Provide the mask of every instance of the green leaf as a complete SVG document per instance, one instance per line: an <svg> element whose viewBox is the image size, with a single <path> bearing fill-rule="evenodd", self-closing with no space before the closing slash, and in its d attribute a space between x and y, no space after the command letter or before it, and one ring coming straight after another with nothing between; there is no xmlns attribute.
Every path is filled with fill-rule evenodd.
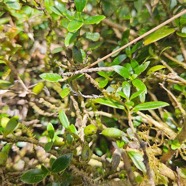
<svg viewBox="0 0 186 186"><path fill-rule="evenodd" d="M169 35L175 32L175 29L174 28L170 28L166 26L165 26L161 28L156 31L148 36L144 41L144 43L143 41L144 45L148 45L157 41L168 36Z"/></svg>
<svg viewBox="0 0 186 186"><path fill-rule="evenodd" d="M46 143L44 147L45 151L48 152L50 151L53 145L53 141L49 141L51 142Z"/></svg>
<svg viewBox="0 0 186 186"><path fill-rule="evenodd" d="M123 90L123 92L127 99L128 98L130 97L131 88L131 85L127 82L123 82L122 84Z"/></svg>
<svg viewBox="0 0 186 186"><path fill-rule="evenodd" d="M108 83L109 82L108 79L106 79L99 77L101 78L97 78L96 80L98 83L100 88L104 88Z"/></svg>
<svg viewBox="0 0 186 186"><path fill-rule="evenodd" d="M68 127L68 129L69 131L74 134L77 134L77 130L75 126L72 124Z"/></svg>
<svg viewBox="0 0 186 186"><path fill-rule="evenodd" d="M65 46L67 47L75 41L79 33L79 31L78 31L74 33L68 32L68 33L65 38Z"/></svg>
<svg viewBox="0 0 186 186"><path fill-rule="evenodd" d="M41 182L46 176L47 176L48 172L47 170L39 169L33 169L29 170L22 175L21 177L21 181L22 181L27 184L33 184Z"/></svg>
<svg viewBox="0 0 186 186"><path fill-rule="evenodd" d="M5 152L0 152L0 166L3 165L4 166L5 165L8 158L8 154Z"/></svg>
<svg viewBox="0 0 186 186"><path fill-rule="evenodd" d="M82 161L89 161L92 155L92 151L87 143L84 143L82 149L81 155Z"/></svg>
<svg viewBox="0 0 186 186"><path fill-rule="evenodd" d="M107 137L114 138L118 138L122 137L123 133L122 131L116 128L108 128L104 129L101 133L103 135Z"/></svg>
<svg viewBox="0 0 186 186"><path fill-rule="evenodd" d="M76 9L78 12L82 12L85 6L86 6L87 0L76 0L74 1L76 8Z"/></svg>
<svg viewBox="0 0 186 186"><path fill-rule="evenodd" d="M134 69L135 73L135 74L139 75L144 71L146 70L150 63L150 61L146 61L148 62L145 62L138 66Z"/></svg>
<svg viewBox="0 0 186 186"><path fill-rule="evenodd" d="M68 24L67 28L69 32L75 32L81 28L83 24L82 22L76 20L73 20Z"/></svg>
<svg viewBox="0 0 186 186"><path fill-rule="evenodd" d="M105 20L105 16L101 15L94 15L96 16L91 16L87 18L84 22L84 24L96 24L100 23L100 20L101 22L104 18Z"/></svg>
<svg viewBox="0 0 186 186"><path fill-rule="evenodd" d="M118 73L120 75L125 78L129 78L130 74L127 68L119 65L114 65L116 66L112 66L114 67L114 71Z"/></svg>
<svg viewBox="0 0 186 186"><path fill-rule="evenodd" d="M60 1L54 1L55 4L55 8L69 20L73 20L74 18L74 16L73 16L71 11L68 10L64 4L59 2Z"/></svg>
<svg viewBox="0 0 186 186"><path fill-rule="evenodd" d="M64 111L62 110L60 111L59 112L59 118L62 125L66 128L68 128L70 124L68 119Z"/></svg>
<svg viewBox="0 0 186 186"><path fill-rule="evenodd" d="M145 173L146 173L146 168L143 162L143 156L141 152L137 150L128 150L127 152L129 156L132 160L135 166L140 170Z"/></svg>
<svg viewBox="0 0 186 186"><path fill-rule="evenodd" d="M12 145L8 143L6 144L5 144L0 153L0 165L4 165L3 166L5 165L8 158L8 155L10 150L12 146Z"/></svg>
<svg viewBox="0 0 186 186"><path fill-rule="evenodd" d="M144 83L139 79L134 79L132 82L132 83L135 87L137 90L141 90L145 92L147 92L147 89Z"/></svg>
<svg viewBox="0 0 186 186"><path fill-rule="evenodd" d="M33 86L32 92L36 94L37 95L42 91L44 87L44 83L42 82L37 83L34 87Z"/></svg>
<svg viewBox="0 0 186 186"><path fill-rule="evenodd" d="M51 52L53 54L55 54L61 52L63 49L63 47L56 47L58 48L54 48Z"/></svg>
<svg viewBox="0 0 186 186"><path fill-rule="evenodd" d="M65 88L60 92L60 96L63 98L67 97L68 96L70 92L70 88L67 87Z"/></svg>
<svg viewBox="0 0 186 186"><path fill-rule="evenodd" d="M87 126L84 128L84 133L86 136L94 134L96 134L97 130L97 127L93 124L91 124Z"/></svg>
<svg viewBox="0 0 186 186"><path fill-rule="evenodd" d="M90 40L95 42L96 40L97 42L100 38L100 34L97 32L94 33L90 32L86 32L85 37Z"/></svg>
<svg viewBox="0 0 186 186"><path fill-rule="evenodd" d="M52 165L51 170L52 172L57 173L62 171L66 169L69 165L72 158L72 154L71 153L63 155L55 160Z"/></svg>
<svg viewBox="0 0 186 186"><path fill-rule="evenodd" d="M179 149L181 145L179 141L177 140L172 140L171 143L171 149L174 150Z"/></svg>
<svg viewBox="0 0 186 186"><path fill-rule="evenodd" d="M114 108L120 109L124 109L124 106L120 103L114 100L103 98L96 98L98 99L94 99L93 101L100 104L108 106Z"/></svg>
<svg viewBox="0 0 186 186"><path fill-rule="evenodd" d="M137 97L145 91L142 90L140 90L136 92L131 95L130 100L132 100Z"/></svg>
<svg viewBox="0 0 186 186"><path fill-rule="evenodd" d="M62 15L58 9L56 7L52 6L50 8L51 11L60 16L62 16Z"/></svg>
<svg viewBox="0 0 186 186"><path fill-rule="evenodd" d="M59 74L55 73L44 73L40 75L40 79L41 78L44 80L51 82L57 82L61 80L62 80L62 78Z"/></svg>
<svg viewBox="0 0 186 186"><path fill-rule="evenodd" d="M52 124L50 123L48 123L47 127L47 131L50 138L51 139L55 138L54 137L55 130Z"/></svg>
<svg viewBox="0 0 186 186"><path fill-rule="evenodd" d="M19 0L4 0L4 2L9 9L12 10L10 9L16 10L20 10L21 8L21 3L20 5Z"/></svg>
<svg viewBox="0 0 186 186"><path fill-rule="evenodd" d="M6 136L14 131L18 124L18 118L16 117L12 117L8 122L4 130L3 134L6 138Z"/></svg>
<svg viewBox="0 0 186 186"><path fill-rule="evenodd" d="M8 81L4 80L1 80L0 78L0 89L6 88L10 86L12 83Z"/></svg>
<svg viewBox="0 0 186 186"><path fill-rule="evenodd" d="M114 58L113 62L110 64L113 65L111 66L118 65L128 57L124 54L120 54L122 55L118 55L118 56Z"/></svg>
<svg viewBox="0 0 186 186"><path fill-rule="evenodd" d="M185 33L180 32L176 32L177 35L181 37L186 38L186 33L184 32Z"/></svg>
<svg viewBox="0 0 186 186"><path fill-rule="evenodd" d="M83 61L83 55L81 50L75 46L74 46L72 50L72 53L73 59L75 62L82 63Z"/></svg>
<svg viewBox="0 0 186 186"><path fill-rule="evenodd" d="M137 90L137 91L141 91L141 93L139 95L140 101L143 102L145 101L145 98L147 93L147 89L145 84L139 79L134 79L132 82L132 83L135 87Z"/></svg>
<svg viewBox="0 0 186 186"><path fill-rule="evenodd" d="M167 68L165 66L161 65L157 65L152 67L148 70L147 75L149 75L155 72L164 68Z"/></svg>
<svg viewBox="0 0 186 186"><path fill-rule="evenodd" d="M168 106L169 104L165 102L159 101L153 101L151 102L147 102L139 104L133 108L134 113L135 112L141 110L158 109L157 108Z"/></svg>
<svg viewBox="0 0 186 186"><path fill-rule="evenodd" d="M2 116L0 120L0 126L3 126L1 127L6 128L6 126L10 119L8 117L4 117Z"/></svg>

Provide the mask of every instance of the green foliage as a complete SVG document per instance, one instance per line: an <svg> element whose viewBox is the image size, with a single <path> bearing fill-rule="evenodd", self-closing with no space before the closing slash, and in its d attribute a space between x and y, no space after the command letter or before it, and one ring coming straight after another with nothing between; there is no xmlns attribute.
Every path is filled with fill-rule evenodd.
<svg viewBox="0 0 186 186"><path fill-rule="evenodd" d="M124 106L120 103L114 100L110 99L100 98L98 98L94 100L94 102L105 105L111 107L119 109L124 109Z"/></svg>
<svg viewBox="0 0 186 186"><path fill-rule="evenodd" d="M143 161L143 156L141 152L139 151L130 150L127 152L130 157L135 165L138 169L145 173L146 172L146 168Z"/></svg>
<svg viewBox="0 0 186 186"><path fill-rule="evenodd" d="M175 29L173 28L169 28L165 26L165 27L160 28L159 30L153 33L147 37L144 41L144 45L148 45L157 41L168 36L169 35L175 32Z"/></svg>
<svg viewBox="0 0 186 186"><path fill-rule="evenodd" d="M59 0L30 1L22 0L0 0L0 7L0 163L3 176L0 177L0 183L6 181L8 185L20 185L24 184L39 185L90 185L94 182L98 185L119 184L115 182L113 178L127 185L166 185L179 183L185 185L185 170L182 166L186 158L185 147L186 93L185 52L186 24L185 3L180 0L171 0L171 2L139 0L132 1L118 0L113 1L107 0L98 1L86 0L63 1ZM171 157L171 166L167 165ZM11 175L18 175L13 180ZM171 167L178 167L176 171Z"/></svg>
<svg viewBox="0 0 186 186"><path fill-rule="evenodd" d="M43 169L32 169L27 171L21 176L21 180L25 183L29 184L33 184L41 182L47 175L48 174L48 170L44 167L41 168Z"/></svg>
<svg viewBox="0 0 186 186"><path fill-rule="evenodd" d="M116 128L108 128L104 129L101 133L103 135L107 137L114 138L118 138L122 137L123 132L120 130Z"/></svg>
<svg viewBox="0 0 186 186"><path fill-rule="evenodd" d="M97 132L97 127L93 124L89 124L91 125L87 125L84 129L84 133L86 136L94 134Z"/></svg>
<svg viewBox="0 0 186 186"><path fill-rule="evenodd" d="M8 122L6 125L6 126L4 129L3 134L6 138L6 136L14 131L18 124L18 118L16 117L12 117Z"/></svg>
<svg viewBox="0 0 186 186"><path fill-rule="evenodd" d="M68 128L70 124L68 119L64 111L62 110L60 111L59 112L59 117L61 124L65 127L63 128Z"/></svg>
<svg viewBox="0 0 186 186"><path fill-rule="evenodd" d="M0 152L0 166L4 166L5 165L8 158L9 152L12 146L11 144L7 143L7 144L3 146L2 150Z"/></svg>
<svg viewBox="0 0 186 186"><path fill-rule="evenodd" d="M75 3L76 9L78 12L82 12L85 7L85 6L87 2L86 0L75 0L74 3Z"/></svg>
<svg viewBox="0 0 186 186"><path fill-rule="evenodd" d="M62 80L62 78L59 74L51 73L44 73L39 76L44 80L51 82L57 82L61 80Z"/></svg>
<svg viewBox="0 0 186 186"><path fill-rule="evenodd" d="M143 110L156 109L162 107L168 106L170 104L160 101L155 101L151 102L147 102L136 105L133 110L136 112L136 111Z"/></svg>
<svg viewBox="0 0 186 186"><path fill-rule="evenodd" d="M51 168L51 172L56 173L63 171L68 167L72 158L72 154L66 154L64 155L63 155L55 160L54 161Z"/></svg>

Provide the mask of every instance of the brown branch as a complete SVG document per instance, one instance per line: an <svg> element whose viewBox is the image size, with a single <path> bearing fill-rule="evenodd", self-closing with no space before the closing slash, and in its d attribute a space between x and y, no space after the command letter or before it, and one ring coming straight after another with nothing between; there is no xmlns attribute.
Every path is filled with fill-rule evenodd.
<svg viewBox="0 0 186 186"><path fill-rule="evenodd" d="M125 150L122 150L121 153L124 164L124 167L127 173L129 179L132 186L136 186L137 184L135 181L135 176L133 171L132 168L129 157L128 156Z"/></svg>
<svg viewBox="0 0 186 186"><path fill-rule="evenodd" d="M84 69L78 70L74 72L70 72L62 73L62 76L71 76L79 74L88 73L94 72L105 71L114 71L114 68L112 67L98 67L96 68Z"/></svg>

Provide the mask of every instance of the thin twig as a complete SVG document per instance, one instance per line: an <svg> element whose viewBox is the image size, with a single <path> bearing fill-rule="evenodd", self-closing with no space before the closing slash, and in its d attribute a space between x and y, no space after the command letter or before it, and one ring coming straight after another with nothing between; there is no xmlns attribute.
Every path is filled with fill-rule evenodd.
<svg viewBox="0 0 186 186"><path fill-rule="evenodd" d="M105 71L112 71L115 69L112 67L96 67L98 68L84 69L78 70L74 72L70 72L62 73L62 76L71 76L79 74L88 73L94 72Z"/></svg>
<svg viewBox="0 0 186 186"><path fill-rule="evenodd" d="M137 184L135 180L135 177L134 172L133 172L131 163L127 153L126 150L121 150L121 155L124 163L124 167L127 173L128 177L129 180L132 186L136 186Z"/></svg>
<svg viewBox="0 0 186 186"><path fill-rule="evenodd" d="M172 93L172 92L167 89L162 83L159 83L160 85L167 93L173 101L175 105L175 107L177 107L181 112L183 116L186 115L186 112L183 108L181 104Z"/></svg>
<svg viewBox="0 0 186 186"><path fill-rule="evenodd" d="M167 53L165 52L162 54L166 57L180 66L182 66L185 70L186 68L186 64L174 58Z"/></svg>
<svg viewBox="0 0 186 186"><path fill-rule="evenodd" d="M93 66L94 66L100 62L103 61L108 58L112 56L112 55L117 53L121 51L129 46L130 46L140 40L144 38L150 34L154 32L164 26L178 18L186 13L186 9L181 12L172 17L159 25L155 27L149 31L138 37L125 45L116 50L115 50L107 55L99 59L86 67L83 69L87 69Z"/></svg>

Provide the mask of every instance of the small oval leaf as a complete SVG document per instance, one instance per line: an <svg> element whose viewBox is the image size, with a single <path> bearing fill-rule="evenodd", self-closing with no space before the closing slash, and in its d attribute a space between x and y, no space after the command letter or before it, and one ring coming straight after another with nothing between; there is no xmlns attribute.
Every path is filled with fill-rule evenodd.
<svg viewBox="0 0 186 186"><path fill-rule="evenodd" d="M59 74L55 73L44 73L39 76L44 80L51 82L57 82L61 80L62 80L62 78Z"/></svg>
<svg viewBox="0 0 186 186"><path fill-rule="evenodd" d="M59 112L59 118L62 125L66 128L68 128L70 124L68 119L64 111L62 110L60 111Z"/></svg>
<svg viewBox="0 0 186 186"><path fill-rule="evenodd" d="M94 41L98 41L100 37L100 34L97 32L94 33L90 32L86 32L85 37L90 40L96 42Z"/></svg>
<svg viewBox="0 0 186 186"><path fill-rule="evenodd" d="M145 173L146 172L146 168L143 162L143 156L141 152L136 150L130 150L127 152L129 156L132 160L135 166L140 170Z"/></svg>
<svg viewBox="0 0 186 186"><path fill-rule="evenodd" d="M74 1L76 8L76 9L78 12L82 12L85 6L86 6L87 0L76 0Z"/></svg>
<svg viewBox="0 0 186 186"><path fill-rule="evenodd" d="M116 128L108 128L104 129L101 133L103 135L107 137L114 138L118 138L122 137L123 133L122 131Z"/></svg>
<svg viewBox="0 0 186 186"><path fill-rule="evenodd" d="M69 165L72 158L72 154L71 153L63 155L55 160L52 165L51 171L55 173L61 172L62 171L66 169Z"/></svg>
<svg viewBox="0 0 186 186"><path fill-rule="evenodd" d="M47 128L48 134L51 140L52 138L53 140L55 131L53 125L50 123L48 123Z"/></svg>
<svg viewBox="0 0 186 186"><path fill-rule="evenodd" d="M84 22L84 24L96 24L100 23L100 20L101 22L104 18L105 20L105 16L101 15L94 15L96 16L91 16L87 18Z"/></svg>
<svg viewBox="0 0 186 186"><path fill-rule="evenodd" d="M75 41L79 33L79 31L78 31L74 33L69 32L66 36L65 39L65 46L67 47Z"/></svg>
<svg viewBox="0 0 186 186"><path fill-rule="evenodd" d="M175 29L174 28L170 28L166 26L165 26L161 28L156 31L148 36L144 41L144 43L143 41L144 45L148 45L157 41L175 32Z"/></svg>
<svg viewBox="0 0 186 186"><path fill-rule="evenodd" d="M120 103L114 100L103 98L96 98L98 99L94 99L94 102L104 105L114 108L120 109L124 109L124 106Z"/></svg>
<svg viewBox="0 0 186 186"><path fill-rule="evenodd" d="M97 127L93 124L91 124L87 126L84 128L84 133L86 136L94 134L97 132Z"/></svg>
<svg viewBox="0 0 186 186"><path fill-rule="evenodd" d="M68 96L70 92L70 88L67 87L65 88L60 92L60 96L63 98L67 97Z"/></svg>
<svg viewBox="0 0 186 186"><path fill-rule="evenodd" d="M83 23L79 21L75 20L71 21L68 25L67 28L69 32L74 32L78 30L82 27Z"/></svg>
<svg viewBox="0 0 186 186"><path fill-rule="evenodd" d="M16 128L18 124L18 119L16 117L12 117L8 122L4 130L3 135L6 136L14 131L15 127Z"/></svg>
<svg viewBox="0 0 186 186"><path fill-rule="evenodd" d="M144 110L155 109L162 107L168 106L169 104L165 102L159 101L154 101L150 102L147 102L139 104L133 108L133 111L136 112L140 110Z"/></svg>
<svg viewBox="0 0 186 186"><path fill-rule="evenodd" d="M119 65L114 65L116 66L112 66L114 67L114 71L118 73L120 75L125 78L129 78L130 74L130 73L127 68Z"/></svg>
<svg viewBox="0 0 186 186"><path fill-rule="evenodd" d="M33 86L32 92L36 94L37 95L42 91L44 87L44 83L42 82L37 83L34 87Z"/></svg>
<svg viewBox="0 0 186 186"><path fill-rule="evenodd" d="M149 75L155 72L164 68L167 68L163 65L157 65L152 67L148 70L147 75Z"/></svg>
<svg viewBox="0 0 186 186"><path fill-rule="evenodd" d="M131 87L131 85L127 82L126 81L122 83L123 91L125 97L128 98L130 97Z"/></svg>
<svg viewBox="0 0 186 186"><path fill-rule="evenodd" d="M135 74L139 75L144 71L146 70L150 63L150 61L147 61L138 66L134 69L135 73Z"/></svg>
<svg viewBox="0 0 186 186"><path fill-rule="evenodd" d="M46 176L47 176L48 172L47 170L39 169L33 169L29 170L22 175L21 177L21 181L22 181L27 184L33 184L41 182Z"/></svg>

